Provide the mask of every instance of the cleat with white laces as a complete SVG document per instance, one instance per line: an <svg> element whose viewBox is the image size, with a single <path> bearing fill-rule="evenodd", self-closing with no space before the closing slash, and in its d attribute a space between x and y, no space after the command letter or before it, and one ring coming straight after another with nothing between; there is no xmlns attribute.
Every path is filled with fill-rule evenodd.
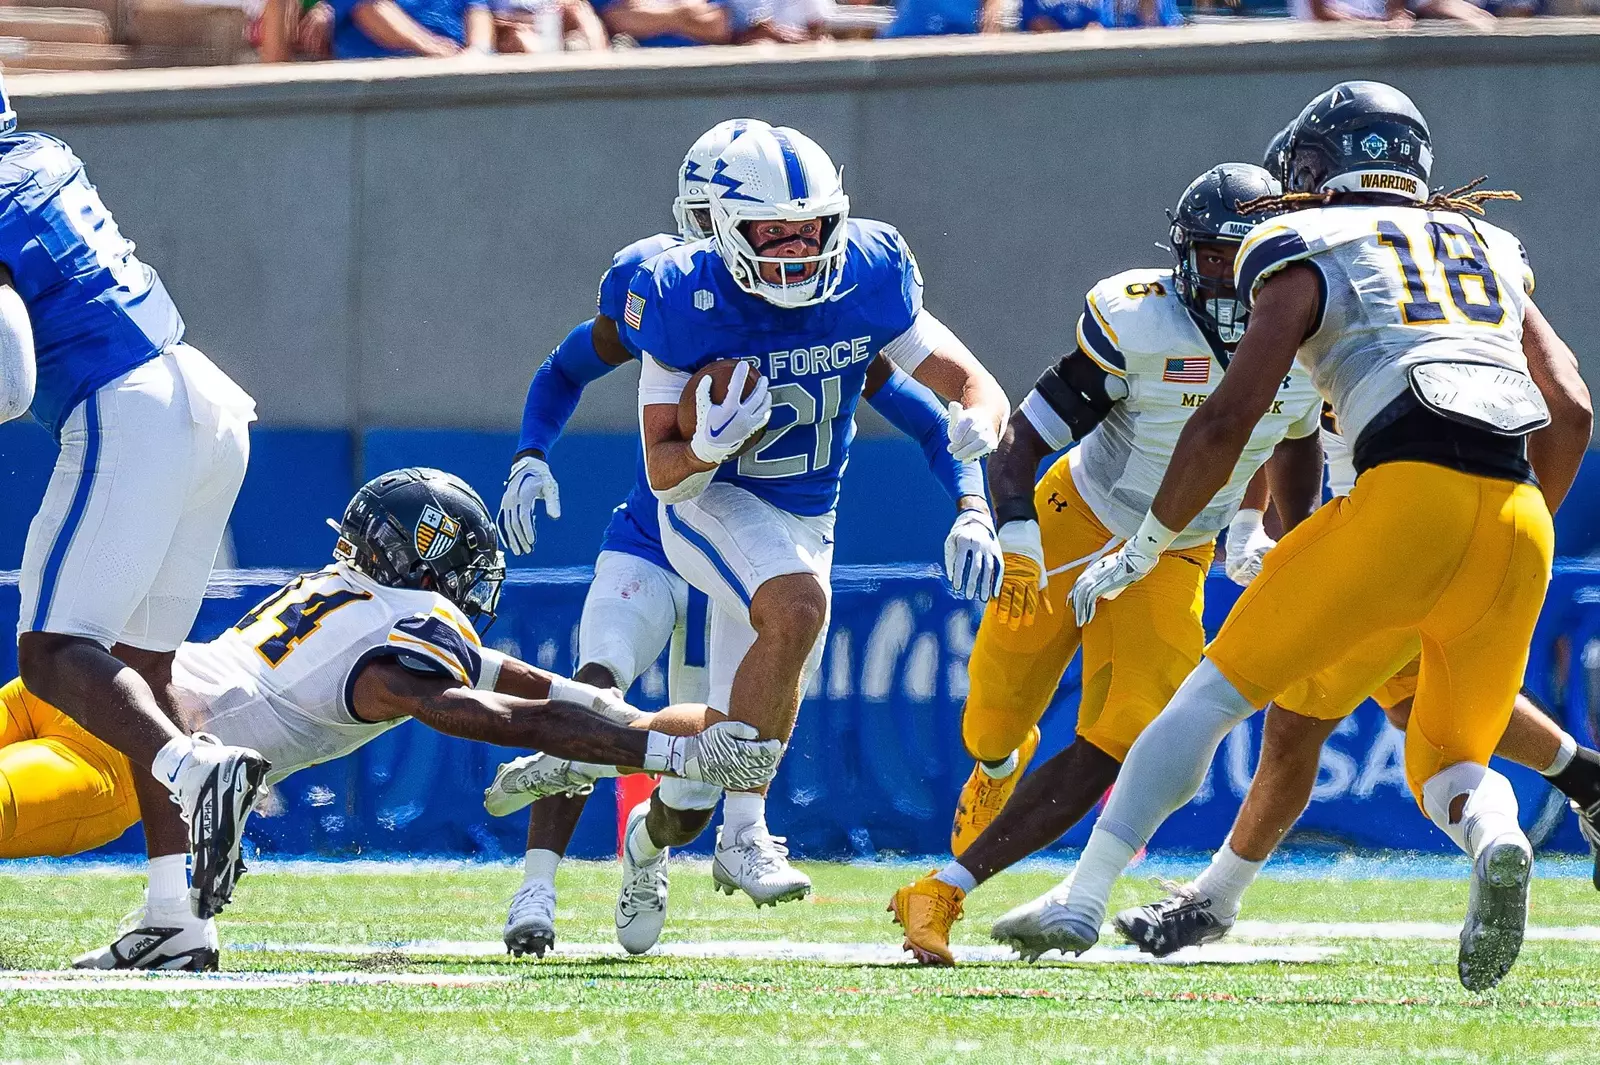
<svg viewBox="0 0 1600 1065"><path fill-rule="evenodd" d="M1058 950L1065 954L1082 954L1098 942L1098 930L1081 916L1068 909L1067 898L1071 883L1069 878L1034 900L1013 909L997 920L990 929L991 938L1018 951L1024 960L1032 962L1051 950Z"/></svg>
<svg viewBox="0 0 1600 1065"><path fill-rule="evenodd" d="M1160 885L1168 896L1155 902L1119 912L1113 920L1114 928L1143 952L1158 957L1165 957L1188 946L1196 946L1221 939L1233 928L1237 914L1221 914L1213 908L1213 900L1197 892L1194 885L1161 880Z"/></svg>
<svg viewBox="0 0 1600 1065"><path fill-rule="evenodd" d="M189 844L193 859L190 898L192 913L203 920L213 917L227 905L239 878L246 871L240 855L244 827L271 764L254 750L222 744L215 736L197 732L191 737L193 748L173 779L165 780L189 830Z"/></svg>
<svg viewBox="0 0 1600 1065"><path fill-rule="evenodd" d="M596 778L574 769L572 761L540 753L512 760L500 766L491 785L484 793L484 807L491 816L503 817L520 810L538 800L552 796L580 796L592 793Z"/></svg>
<svg viewBox="0 0 1600 1065"><path fill-rule="evenodd" d="M541 959L555 942L554 915L556 899L554 885L543 880L526 880L519 888L512 900L503 934L503 940L509 953L515 958L531 953Z"/></svg>
<svg viewBox="0 0 1600 1065"><path fill-rule="evenodd" d="M190 913L180 912L167 916L149 914L147 908L142 907L126 916L118 928L118 938L108 946L95 949L76 958L72 964L75 969L106 970L152 970L202 972L215 971L219 968L219 941L215 923L213 919L198 920Z"/></svg>
<svg viewBox="0 0 1600 1065"><path fill-rule="evenodd" d="M1580 806L1574 801L1569 800L1569 804L1577 818L1581 835L1589 845L1593 864L1592 882L1596 890L1600 890L1600 802L1586 808Z"/></svg>
<svg viewBox="0 0 1600 1065"><path fill-rule="evenodd" d="M813 887L808 876L789 864L784 838L771 836L765 826L758 823L746 827L730 840L725 839L724 828L718 827L712 869L713 878L716 888L729 896L742 889L760 907L805 898Z"/></svg>
<svg viewBox="0 0 1600 1065"><path fill-rule="evenodd" d="M616 940L631 954L641 954L651 949L659 939L666 917L668 898L667 865L669 850L664 847L656 857L647 859L635 857L632 843L635 827L644 820L650 805L648 799L634 807L627 818L622 856L623 883L615 909Z"/></svg>
<svg viewBox="0 0 1600 1065"><path fill-rule="evenodd" d="M1532 864L1531 846L1519 831L1502 837L1482 849L1474 863L1467 914L1460 937L1458 971L1462 985L1469 991L1486 990L1497 985L1511 969L1518 956L1524 938Z"/></svg>

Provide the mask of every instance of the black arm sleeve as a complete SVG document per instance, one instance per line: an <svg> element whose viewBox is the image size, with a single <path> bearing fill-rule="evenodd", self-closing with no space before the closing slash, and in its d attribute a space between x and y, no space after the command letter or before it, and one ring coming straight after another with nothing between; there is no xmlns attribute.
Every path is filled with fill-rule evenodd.
<svg viewBox="0 0 1600 1065"><path fill-rule="evenodd" d="M1073 350L1040 376L1033 390L1069 430L1073 440L1080 440L1102 422L1115 403L1127 394L1126 387L1094 360L1080 350ZM1049 427L1034 425L1048 441L1054 434ZM1058 446L1064 446L1063 442L1052 440ZM1113 396L1107 387L1119 393Z"/></svg>

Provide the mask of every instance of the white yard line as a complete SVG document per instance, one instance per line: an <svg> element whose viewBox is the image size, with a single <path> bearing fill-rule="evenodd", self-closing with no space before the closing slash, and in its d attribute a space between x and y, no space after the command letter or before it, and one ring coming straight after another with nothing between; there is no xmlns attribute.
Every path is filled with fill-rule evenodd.
<svg viewBox="0 0 1600 1065"><path fill-rule="evenodd" d="M516 977L499 974L417 973L271 972L175 973L118 971L95 972L91 971L12 970L0 973L0 991L161 991L208 991L275 990L317 985L355 986L394 985L433 987L459 987L510 982Z"/></svg>

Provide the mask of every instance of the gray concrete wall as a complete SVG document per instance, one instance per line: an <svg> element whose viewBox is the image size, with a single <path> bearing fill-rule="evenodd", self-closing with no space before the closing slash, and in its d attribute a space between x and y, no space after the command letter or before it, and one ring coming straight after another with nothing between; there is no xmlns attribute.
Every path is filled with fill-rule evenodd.
<svg viewBox="0 0 1600 1065"><path fill-rule="evenodd" d="M192 336L258 397L264 421L275 424L514 426L530 372L566 329L592 312L595 282L616 247L669 226L675 166L692 138L719 118L748 114L806 129L842 163L855 211L897 224L920 256L930 304L1020 397L1045 360L1066 346L1086 288L1110 271L1164 263L1165 208L1196 173L1223 159L1257 160L1266 141L1312 94L1345 77L1382 77L1409 91L1433 123L1440 183L1490 174L1493 186L1520 189L1526 202L1490 208L1493 217L1523 236L1540 279L1539 300L1600 384L1600 319L1591 261L1600 243L1600 27L1552 21L1481 36L1441 28L1398 33L1286 26L868 44L767 53L733 48L687 52L18 77L10 83L23 124L57 133L78 148L117 219L178 297ZM575 425L622 428L632 422L632 390L620 382L593 390Z"/></svg>

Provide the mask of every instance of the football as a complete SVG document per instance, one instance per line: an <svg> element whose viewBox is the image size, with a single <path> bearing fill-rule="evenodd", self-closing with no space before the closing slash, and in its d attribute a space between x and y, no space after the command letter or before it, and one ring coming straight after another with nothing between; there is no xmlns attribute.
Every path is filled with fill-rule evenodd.
<svg viewBox="0 0 1600 1065"><path fill-rule="evenodd" d="M696 428L697 420L696 394L701 380L709 376L712 382L710 397L713 402L720 403L726 398L730 380L735 369L741 361L750 361L752 371L747 376L741 398L748 397L755 387L760 375L759 367L751 360L725 359L708 364L694 373L684 388L678 407L678 423L680 435L684 440L692 439ZM757 446L765 435L764 428L754 433L735 455L743 455Z"/></svg>

